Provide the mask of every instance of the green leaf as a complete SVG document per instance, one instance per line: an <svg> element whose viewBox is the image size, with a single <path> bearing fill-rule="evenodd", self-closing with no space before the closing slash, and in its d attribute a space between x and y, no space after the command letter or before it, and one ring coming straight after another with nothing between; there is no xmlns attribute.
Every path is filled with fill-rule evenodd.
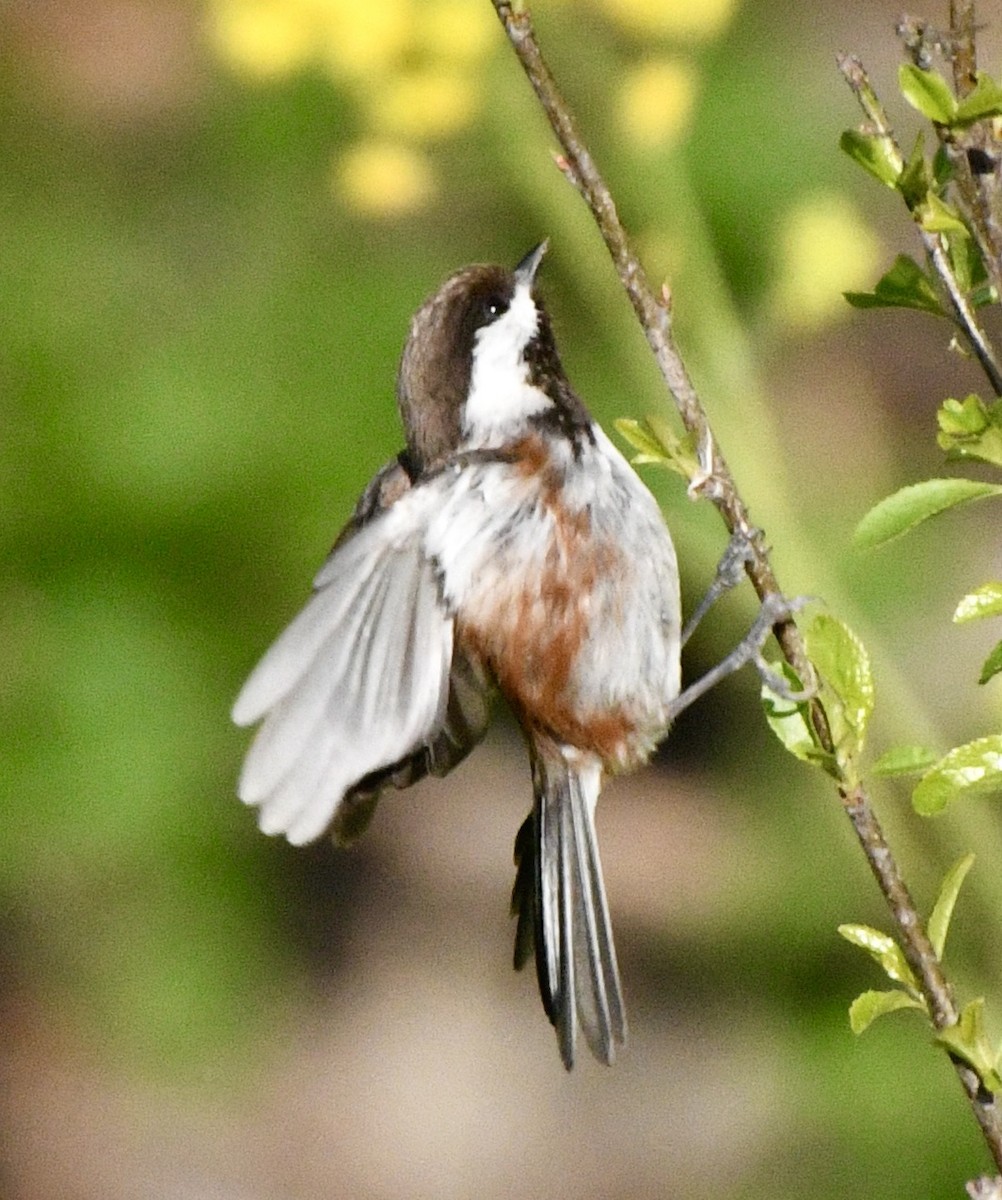
<svg viewBox="0 0 1002 1200"><path fill-rule="evenodd" d="M830 774L837 776L833 758L822 749L809 715L809 705L807 701L793 701L779 695L763 684L761 694L767 722L785 749L800 760L820 766ZM770 665L786 680L792 691L801 691L804 685L791 666L784 661Z"/></svg>
<svg viewBox="0 0 1002 1200"><path fill-rule="evenodd" d="M870 660L864 644L844 622L825 612L814 617L805 632L805 639L811 660L825 680L837 693L842 701L851 724L863 738L874 704L874 687Z"/></svg>
<svg viewBox="0 0 1002 1200"><path fill-rule="evenodd" d="M1002 670L1002 641L995 646L995 647L984 662L978 681L980 685L984 685Z"/></svg>
<svg viewBox="0 0 1002 1200"><path fill-rule="evenodd" d="M958 604L952 620L958 624L988 617L1002 615L1002 582L990 582L980 586L962 598Z"/></svg>
<svg viewBox="0 0 1002 1200"><path fill-rule="evenodd" d="M923 132L920 130L917 136L915 145L898 178L897 187L910 211L914 210L929 194L933 183L933 179L925 157Z"/></svg>
<svg viewBox="0 0 1002 1200"><path fill-rule="evenodd" d="M951 459L971 459L1002 467L1002 409L998 401L988 406L978 395L971 393L961 401L951 398L946 400L937 412L938 433L937 442Z"/></svg>
<svg viewBox="0 0 1002 1200"><path fill-rule="evenodd" d="M890 749L880 756L871 769L874 775L882 777L891 777L923 773L938 760L938 754L929 748L919 745L903 745Z"/></svg>
<svg viewBox="0 0 1002 1200"><path fill-rule="evenodd" d="M938 316L945 316L935 288L931 281L914 260L905 255L899 255L890 269L877 283L872 293L844 292L845 299L854 307L862 309L882 307L904 307L932 313Z"/></svg>
<svg viewBox="0 0 1002 1200"><path fill-rule="evenodd" d="M660 413L652 412L645 419L645 425L665 453L674 460L698 467L694 435L687 433L680 436L668 417ZM686 474L691 476L693 469L687 469Z"/></svg>
<svg viewBox="0 0 1002 1200"><path fill-rule="evenodd" d="M669 422L654 415L650 415L642 421L624 418L617 419L614 423L619 434L638 452L631 460L634 465L653 464L673 470L690 482L699 468L698 457L693 448L692 436L679 437Z"/></svg>
<svg viewBox="0 0 1002 1200"><path fill-rule="evenodd" d="M1002 493L1002 486L965 479L946 478L928 480L902 489L881 501L864 516L857 526L853 539L856 545L865 548L876 547L904 533L924 521L964 502Z"/></svg>
<svg viewBox="0 0 1002 1200"><path fill-rule="evenodd" d="M973 289L978 285L982 284L986 277L985 268L979 247L965 226L963 233L947 237L947 247L951 264L959 286L968 296L969 300L974 303Z"/></svg>
<svg viewBox="0 0 1002 1200"><path fill-rule="evenodd" d="M863 949L873 957L893 982L902 983L915 998L921 998L920 989L903 953L893 938L871 927L860 924L843 924L838 927L838 933L850 943Z"/></svg>
<svg viewBox="0 0 1002 1200"><path fill-rule="evenodd" d="M954 123L960 125L969 124L978 120L1002 115L1002 87L987 73L978 71L976 87L958 103Z"/></svg>
<svg viewBox="0 0 1002 1200"><path fill-rule="evenodd" d="M998 1071L999 1065L998 1056L990 1044L984 1026L984 998L977 998L965 1006L957 1023L939 1031L935 1040L946 1048L951 1055L965 1063L977 1073L983 1086L994 1095L1002 1091L1002 1083Z"/></svg>
<svg viewBox="0 0 1002 1200"><path fill-rule="evenodd" d="M958 107L956 99L945 79L935 71L921 69L910 63L899 66L899 87L906 100L927 118L939 124L949 125L956 119Z"/></svg>
<svg viewBox="0 0 1002 1200"><path fill-rule="evenodd" d="M953 437L974 437L982 435L992 423L992 416L988 407L976 393L970 393L962 400L951 398L946 400L937 412L937 422L941 431Z"/></svg>
<svg viewBox="0 0 1002 1200"><path fill-rule="evenodd" d="M957 861L948 871L941 885L939 893L928 921L927 932L936 954L938 958L942 959L949 927L958 893L975 859L974 854L968 854Z"/></svg>
<svg viewBox="0 0 1002 1200"><path fill-rule="evenodd" d="M956 210L930 191L919 206L917 213L922 228L929 232L942 233L958 233L965 236L970 236L967 229Z"/></svg>
<svg viewBox="0 0 1002 1200"><path fill-rule="evenodd" d="M931 816L939 813L951 802L960 798L969 799L990 796L1002 790L1002 735L991 735L955 748L947 753L923 778L913 791L912 802L915 809L920 815Z"/></svg>
<svg viewBox="0 0 1002 1200"><path fill-rule="evenodd" d="M860 1035L879 1017L904 1008L916 1009L926 1011L925 1004L902 990L895 989L886 991L866 991L857 996L850 1006L849 1013L850 1026L854 1034Z"/></svg>
<svg viewBox="0 0 1002 1200"><path fill-rule="evenodd" d="M933 157L932 168L935 185L941 190L954 178L954 168L944 147L940 145Z"/></svg>
<svg viewBox="0 0 1002 1200"><path fill-rule="evenodd" d="M885 185L895 188L903 166L901 157L893 141L889 136L863 133L856 130L847 130L840 137L840 148L855 162Z"/></svg>
<svg viewBox="0 0 1002 1200"><path fill-rule="evenodd" d="M969 301L975 308L979 308L989 304L997 303L999 299L999 294L991 283L986 282L974 287L969 296Z"/></svg>
<svg viewBox="0 0 1002 1200"><path fill-rule="evenodd" d="M868 722L874 708L875 694L871 663L865 646L847 625L831 615L823 613L816 616L803 631L808 654L830 695L824 697L836 749L836 760L843 776L852 783L859 775L859 762L865 743Z"/></svg>
<svg viewBox="0 0 1002 1200"><path fill-rule="evenodd" d="M645 422L627 418L620 418L615 420L614 424L621 437L632 447L639 452L633 462L654 462L663 463L667 461L667 457L662 446L649 430Z"/></svg>

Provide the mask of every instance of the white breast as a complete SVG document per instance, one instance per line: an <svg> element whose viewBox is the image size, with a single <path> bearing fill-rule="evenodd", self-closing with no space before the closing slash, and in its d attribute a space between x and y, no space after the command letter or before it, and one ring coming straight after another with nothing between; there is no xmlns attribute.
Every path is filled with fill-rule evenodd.
<svg viewBox="0 0 1002 1200"><path fill-rule="evenodd" d="M523 351L537 331L538 313L528 286L517 286L508 309L500 318L478 330L474 342L470 387L463 418L463 430L466 443L472 446L497 444L520 432L528 418L553 405L544 392L529 383L527 365L523 357Z"/></svg>
<svg viewBox="0 0 1002 1200"><path fill-rule="evenodd" d="M539 671L561 672L559 649L566 649L570 624L580 636L571 668L554 699L584 719L615 707L636 723L637 739L624 751L622 764L644 757L666 730L668 706L679 690L679 584L674 548L656 502L609 440L596 429L595 443L585 442L576 454L563 438L554 441L553 468L564 484L557 494L544 488L538 475L526 471L524 464L501 462L470 464L451 476L442 505L429 524L426 545L440 567L444 598L461 623L473 621L501 635L495 653L518 652ZM592 577L586 594L554 588L554 570L573 580L575 567ZM531 615L539 636L527 641L520 621ZM558 496L565 513L557 514L551 506ZM552 598L546 602L540 592L545 588Z"/></svg>

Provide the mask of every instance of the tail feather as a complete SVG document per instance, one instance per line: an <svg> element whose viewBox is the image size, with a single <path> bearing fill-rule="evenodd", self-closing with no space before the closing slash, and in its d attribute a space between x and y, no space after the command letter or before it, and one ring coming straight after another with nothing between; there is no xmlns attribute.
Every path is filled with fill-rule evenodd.
<svg viewBox="0 0 1002 1200"><path fill-rule="evenodd" d="M544 1008L557 1033L562 1060L568 1069L573 1065L577 1032L580 1027L593 1054L602 1062L612 1063L616 1047L625 1041L626 1024L617 964L594 824L594 813L601 781L601 765L595 760L550 745L533 747L534 807L516 842L517 871L513 905L520 918L516 938L516 967L528 957L529 912L540 988Z"/></svg>
<svg viewBox="0 0 1002 1200"><path fill-rule="evenodd" d="M572 897L580 893L582 900L574 905L573 915L575 919L574 944L577 977L584 976L592 981L591 989L582 989L578 997L580 1021L593 1052L599 1057L610 1057L615 1045L622 1043L625 1033L625 1018L616 958L594 823L594 807L571 805L573 826L572 849L576 856ZM589 1001L595 1002L589 1010Z"/></svg>

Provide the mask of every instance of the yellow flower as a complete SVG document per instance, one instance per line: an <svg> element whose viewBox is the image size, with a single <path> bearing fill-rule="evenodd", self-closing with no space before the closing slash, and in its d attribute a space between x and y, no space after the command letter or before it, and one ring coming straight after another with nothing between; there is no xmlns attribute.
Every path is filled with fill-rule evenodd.
<svg viewBox="0 0 1002 1200"><path fill-rule="evenodd" d="M313 53L316 42L316 28L309 12L297 3L284 3L280 0L214 0L209 9L209 34L221 55L237 68L264 77L276 77L284 75L299 67Z"/></svg>
<svg viewBox="0 0 1002 1200"><path fill-rule="evenodd" d="M863 290L870 286L878 269L880 254L879 240L849 201L840 195L820 193L805 199L786 216L779 237L780 274L773 288L772 306L775 316L789 328L815 328L849 311L841 293L846 290Z"/></svg>
<svg viewBox="0 0 1002 1200"><path fill-rule="evenodd" d="M632 32L645 35L665 35L708 39L722 32L737 7L737 0L599 0L600 5L611 19Z"/></svg>
<svg viewBox="0 0 1002 1200"><path fill-rule="evenodd" d="M693 108L696 90L696 71L690 63L677 59L658 59L649 61L631 70L623 83L619 96L619 122L626 136L643 149L655 149L675 138L685 129Z"/></svg>
<svg viewBox="0 0 1002 1200"><path fill-rule="evenodd" d="M396 217L418 210L428 202L437 190L430 161L423 152L398 143L368 139L347 150L335 166L334 187L347 203L363 215L375 217Z"/></svg>
<svg viewBox="0 0 1002 1200"><path fill-rule="evenodd" d="M313 0L322 3L326 12L323 55L335 77L345 77L371 80L373 75L386 73L393 68L411 44L416 16L410 0Z"/></svg>
<svg viewBox="0 0 1002 1200"><path fill-rule="evenodd" d="M383 132L414 140L439 138L453 134L469 122L475 110L477 93L472 80L453 71L421 70L393 76L382 81L380 87L371 94L371 116L374 125Z"/></svg>
<svg viewBox="0 0 1002 1200"><path fill-rule="evenodd" d="M490 48L494 35L500 36L500 27L488 4L479 0L428 0L422 7L415 34L427 55L458 63L474 64L484 57Z"/></svg>

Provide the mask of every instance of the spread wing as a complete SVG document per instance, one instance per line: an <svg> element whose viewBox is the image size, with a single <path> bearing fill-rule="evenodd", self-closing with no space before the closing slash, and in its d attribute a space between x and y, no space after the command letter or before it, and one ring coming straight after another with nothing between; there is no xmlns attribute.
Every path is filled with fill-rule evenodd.
<svg viewBox="0 0 1002 1200"><path fill-rule="evenodd" d="M370 774L349 790L335 816L332 829L335 840L340 845L348 844L364 831L370 820L381 792L387 787L406 788L428 775L444 776L463 759L483 737L489 723L491 685L481 667L467 658L456 645L449 675L449 692L444 719L440 727L414 751L386 767Z"/></svg>
<svg viewBox="0 0 1002 1200"><path fill-rule="evenodd" d="M295 845L316 839L332 822L343 837L358 831L358 806L370 808L380 787L413 760L418 764L414 778L435 767L435 748L443 741L453 689L453 620L442 601L435 566L424 550L423 535L427 497L423 488L406 486L382 509L377 501L356 516L316 578L314 595L265 655L243 687L233 709L233 720L242 726L264 720L246 758L238 788L242 800L260 808L260 826L266 833L282 833Z"/></svg>

